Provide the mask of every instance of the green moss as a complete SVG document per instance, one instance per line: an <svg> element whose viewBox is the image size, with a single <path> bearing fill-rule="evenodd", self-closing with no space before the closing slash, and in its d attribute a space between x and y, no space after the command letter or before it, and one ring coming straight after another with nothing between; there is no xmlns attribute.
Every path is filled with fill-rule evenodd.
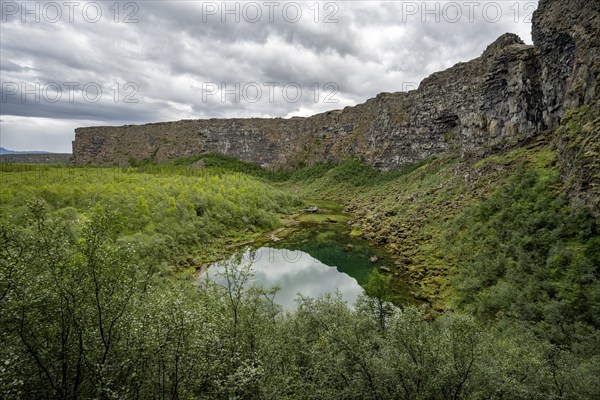
<svg viewBox="0 0 600 400"><path fill-rule="evenodd" d="M346 223L348 219L348 216L340 214L328 213L316 213L314 214L310 213L302 214L297 217L297 220L301 222L327 223Z"/></svg>
<svg viewBox="0 0 600 400"><path fill-rule="evenodd" d="M556 157L555 152L543 137L528 145L482 158L476 162L462 162L452 155L446 155L407 166L398 171L380 173L358 160L349 160L317 172L306 180L289 181L280 186L305 197L329 199L345 203L352 215L353 225L349 234L355 236L370 235L374 243L382 243L404 268L409 279L420 285L420 296L428 299L438 308L448 307L454 290L449 282L449 275L457 268L457 259L449 251L445 238L449 223L457 218L467 207L478 204L489 197L495 188L506 183L521 165L537 170L542 179L554 179L557 175ZM313 199L306 204L316 204Z"/></svg>
<svg viewBox="0 0 600 400"><path fill-rule="evenodd" d="M449 142L453 141L456 137L457 136L455 131L450 131L443 134L443 137L446 142Z"/></svg>

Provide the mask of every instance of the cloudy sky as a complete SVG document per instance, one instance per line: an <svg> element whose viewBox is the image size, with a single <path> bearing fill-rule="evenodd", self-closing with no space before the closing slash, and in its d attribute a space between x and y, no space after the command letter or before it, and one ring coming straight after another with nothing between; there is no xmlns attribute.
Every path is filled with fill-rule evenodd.
<svg viewBox="0 0 600 400"><path fill-rule="evenodd" d="M0 146L14 150L43 150L70 153L75 128L81 126L130 124L185 119L223 117L279 117L302 116L361 103L378 93L410 90L431 73L479 56L488 44L505 32L517 33L526 43L531 43L531 14L537 6L537 1L290 1L105 1L81 1L29 2L0 0L0 77L1 81Z"/></svg>

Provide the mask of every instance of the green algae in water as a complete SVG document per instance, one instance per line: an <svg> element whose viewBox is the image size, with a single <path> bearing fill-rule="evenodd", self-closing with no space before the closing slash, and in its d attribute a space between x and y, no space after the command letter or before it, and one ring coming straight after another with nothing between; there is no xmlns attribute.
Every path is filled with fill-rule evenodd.
<svg viewBox="0 0 600 400"><path fill-rule="evenodd" d="M288 235L282 240L270 245L276 248L301 251L308 254L323 264L336 268L339 273L345 274L353 278L362 286L366 284L371 274L383 267L392 271L396 270L394 260L387 254L383 248L378 247L359 237L352 235L346 224L347 216L339 215L330 217L338 222L332 223L321 223L301 222L296 230ZM398 275L391 276L392 282L389 288L388 299L392 301L397 305L418 304L423 302L415 299L411 292L411 288L399 273Z"/></svg>
<svg viewBox="0 0 600 400"><path fill-rule="evenodd" d="M346 223L348 217L344 215L326 212L311 214L304 214L293 231L277 242L262 243L252 250L246 249L242 254L240 263L250 263L254 274L253 282L265 288L277 286L281 289L274 300L286 310L292 310L296 307L294 300L298 294L305 296L317 296L338 291L344 300L352 304L363 291L362 286L366 284L371 273L383 267L394 271L394 262L384 250L371 244L364 239L351 235ZM395 277L388 297L398 305L415 303L409 287L400 277ZM209 268L209 275L218 281L215 277L224 267L224 263L217 263ZM328 218L336 222L324 222Z"/></svg>
<svg viewBox="0 0 600 400"><path fill-rule="evenodd" d="M275 248L303 251L323 263L336 268L339 272L344 273L354 278L361 285L366 283L371 272L383 266L390 267L391 263L385 254L372 248L366 241L352 237L336 226L319 224L301 223L299 229L274 245ZM370 260L374 255L378 258L375 263Z"/></svg>

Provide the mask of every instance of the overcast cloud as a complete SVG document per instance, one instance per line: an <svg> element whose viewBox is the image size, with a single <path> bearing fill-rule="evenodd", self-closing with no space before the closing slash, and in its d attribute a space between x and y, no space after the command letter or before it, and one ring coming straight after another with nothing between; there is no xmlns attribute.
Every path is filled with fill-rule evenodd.
<svg viewBox="0 0 600 400"><path fill-rule="evenodd" d="M531 15L538 1L320 1L279 1L207 2L193 1L67 2L16 2L1 0L0 53L1 107L0 146L15 150L44 150L70 153L74 127L95 125L116 125L186 119L222 117L277 117L304 116L360 103L379 93L414 89L423 78L434 72L479 56L488 45L505 32L517 33L526 43L531 43Z"/></svg>

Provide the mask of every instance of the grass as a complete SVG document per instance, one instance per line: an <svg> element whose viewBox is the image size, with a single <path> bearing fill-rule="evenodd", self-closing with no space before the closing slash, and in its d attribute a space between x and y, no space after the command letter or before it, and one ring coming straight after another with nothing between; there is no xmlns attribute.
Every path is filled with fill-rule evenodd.
<svg viewBox="0 0 600 400"><path fill-rule="evenodd" d="M454 246L447 234L449 228L466 210L487 200L496 188L506 184L521 166L535 171L543 179L549 179L560 172L556 153L562 149L547 137L541 136L518 147L510 147L487 154L485 149L480 155L473 155L467 160L460 160L456 155L448 154L406 166L396 171L380 172L356 159L349 159L338 164L320 163L308 166L300 162L296 168L284 170L271 170L215 153L178 159L167 164L157 165L148 160L138 163L133 167L108 170L90 168L100 175L117 173L125 182L142 175L160 177L182 176L186 179L199 179L211 185L222 184L233 178L250 182L263 190L277 193L276 197L287 196L296 199L293 206L287 208L288 213L299 212L302 206L317 205L323 212L316 214L300 214L298 221L324 222L329 217L343 224L351 219L350 235L364 237L385 248L397 261L393 271L407 277L420 287L422 295L440 309L449 307L454 292L448 277L454 273L458 263L456 257L448 250ZM597 174L593 126L598 123L598 117L587 108L581 108L566 115L558 134L570 145L562 145L572 152L575 168L592 170L592 180ZM3 175L9 175L13 172L46 174L49 167L14 166L0 165ZM236 232L236 222L230 221L233 238L226 239L228 244L245 241L257 231ZM41 187L38 194L47 199L55 196L50 188ZM277 225L272 223L258 224L265 228ZM339 216L344 211L350 214L349 218ZM563 187L555 187L556 191L565 191ZM5 189L2 193L6 195L12 189ZM572 178L573 185L577 184L576 178ZM259 209L267 205L255 205Z"/></svg>
<svg viewBox="0 0 600 400"><path fill-rule="evenodd" d="M447 248L452 245L446 236L449 225L467 208L485 201L497 186L505 184L521 165L535 169L543 175L557 173L556 157L550 146L542 139L528 148L518 148L490 156L483 156L475 162L462 162L452 155L446 155L407 166L396 172L379 172L356 160L350 160L324 170L320 176L277 183L277 187L304 198L315 198L342 203L351 215L350 235L363 237L384 248L397 262L392 271L410 280L419 287L420 296L429 300L437 308L442 309L450 307L453 294L449 279L458 264ZM305 204L317 204L313 199ZM326 215L318 215L317 219L324 219ZM301 172L296 171L295 176L302 176Z"/></svg>
<svg viewBox="0 0 600 400"><path fill-rule="evenodd" d="M384 248L397 262L391 269L400 276L406 277L419 287L420 296L429 300L438 309L450 307L453 290L448 278L457 268L457 259L447 250L453 245L446 235L450 225L469 207L485 201L497 187L506 183L519 167L525 165L541 174L555 174L557 170L555 153L543 136L526 146L514 148L489 155L483 154L474 160L462 161L452 154L444 155L406 166L396 171L380 172L357 159L350 159L334 165L330 163L300 166L289 170L269 170L222 155L210 154L180 159L165 165L158 166L148 163L137 167L137 171L151 174L214 175L239 174L249 176L281 191L303 199L305 204L317 206L323 211L317 214L301 214L297 220L323 223L328 217L344 224L351 218L350 235L363 237ZM340 217L343 208L351 217ZM201 162L203 168L189 168Z"/></svg>
<svg viewBox="0 0 600 400"><path fill-rule="evenodd" d="M138 242L157 262L186 267L185 259L192 258L201 263L220 258L226 246L254 238L258 234L281 226L281 216L286 215L303 205L299 199L286 193L259 179L243 174L217 170L194 170L186 167L170 165L160 166L149 164L139 167L120 168L116 167L60 167L52 166L34 167L2 164L2 184L0 188L1 216L11 224L17 226L27 224L28 202L41 201L49 213L49 218L60 218L65 215L72 219L84 219L99 207L116 210L122 218L123 240Z"/></svg>

